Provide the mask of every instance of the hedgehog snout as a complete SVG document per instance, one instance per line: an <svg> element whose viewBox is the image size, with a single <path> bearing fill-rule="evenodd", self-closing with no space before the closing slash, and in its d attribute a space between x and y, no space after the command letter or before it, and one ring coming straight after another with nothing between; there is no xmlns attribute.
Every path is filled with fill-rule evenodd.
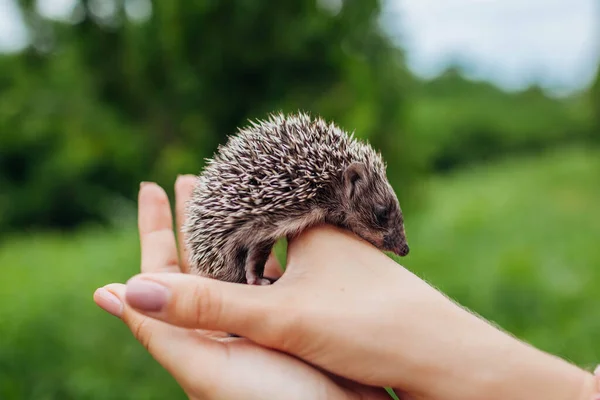
<svg viewBox="0 0 600 400"><path fill-rule="evenodd" d="M409 254L410 249L408 243L404 242L404 243L401 247L397 253L398 255L403 257Z"/></svg>
<svg viewBox="0 0 600 400"><path fill-rule="evenodd" d="M384 237L384 249L392 252L398 255L403 257L409 254L410 249L406 239L404 235L399 234L396 232L392 232Z"/></svg>

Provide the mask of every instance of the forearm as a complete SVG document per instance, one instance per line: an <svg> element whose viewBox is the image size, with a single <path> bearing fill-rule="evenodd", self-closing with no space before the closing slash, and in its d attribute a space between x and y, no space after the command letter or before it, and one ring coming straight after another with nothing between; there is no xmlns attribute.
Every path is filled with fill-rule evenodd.
<svg viewBox="0 0 600 400"><path fill-rule="evenodd" d="M421 392L424 398L455 400L532 400L536 399L553 400L594 400L595 387L596 383L593 375L559 358L545 353L526 344L497 329L485 321L461 309L462 327L455 332L466 330L470 332L468 341L453 336L453 331L448 332L449 338L462 351L436 355L441 362L431 366L423 366L421 376L427 379L421 383L421 387L429 387L425 392ZM461 359L456 359L456 354L462 354Z"/></svg>
<svg viewBox="0 0 600 400"><path fill-rule="evenodd" d="M464 366L463 373L468 373L473 377L472 390L468 393L469 397L465 396L461 399L484 399L494 400L498 399L525 400L539 399L550 400L591 400L594 392L594 380L593 375L563 360L545 353L507 336L504 340L500 339L496 342L490 342L489 347L481 349L482 354L486 354L487 362Z"/></svg>
<svg viewBox="0 0 600 400"><path fill-rule="evenodd" d="M487 385L490 399L516 399L575 400L593 400L595 382L593 375L561 359L538 350L519 342L513 345L507 343L507 349L505 354L504 365L493 366L491 373L487 378Z"/></svg>

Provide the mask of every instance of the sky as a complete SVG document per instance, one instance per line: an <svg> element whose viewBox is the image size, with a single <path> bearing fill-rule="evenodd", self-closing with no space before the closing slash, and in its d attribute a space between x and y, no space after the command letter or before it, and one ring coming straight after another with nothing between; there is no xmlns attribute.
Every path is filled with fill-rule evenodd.
<svg viewBox="0 0 600 400"><path fill-rule="evenodd" d="M508 90L521 89L533 83L539 84L557 94L564 94L583 89L590 84L596 71L600 54L600 0L385 0L383 21L387 30L407 52L407 60L412 71L421 77L434 77L455 59L461 60L461 65L466 65L472 78L489 80ZM26 43L26 34L12 0L0 0L0 51L15 51ZM40 10L49 15L58 16L70 7L72 0L40 0Z"/></svg>
<svg viewBox="0 0 600 400"><path fill-rule="evenodd" d="M532 83L537 83L557 93L581 89L589 85L595 75L600 53L600 0L388 0L386 5L385 24L407 51L408 64L416 74L426 77L435 75L458 56L466 60L471 77L490 80L507 89L520 89Z"/></svg>

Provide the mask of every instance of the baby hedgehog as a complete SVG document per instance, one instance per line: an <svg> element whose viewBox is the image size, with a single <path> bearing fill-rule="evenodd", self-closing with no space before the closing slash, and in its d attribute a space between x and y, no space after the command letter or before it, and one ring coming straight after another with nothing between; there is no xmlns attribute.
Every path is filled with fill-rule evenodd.
<svg viewBox="0 0 600 400"><path fill-rule="evenodd" d="M307 228L322 223L328 223L350 231L382 250L405 256L409 251L404 229L402 212L397 198L386 176L386 166L381 157L372 147L355 139L336 126L302 113L285 116L281 113L271 115L268 120L252 122L221 146L199 177L187 209L187 217L183 230L186 236L192 272L220 280L255 285L270 284L263 276L264 267L274 244L279 238L291 239Z"/></svg>

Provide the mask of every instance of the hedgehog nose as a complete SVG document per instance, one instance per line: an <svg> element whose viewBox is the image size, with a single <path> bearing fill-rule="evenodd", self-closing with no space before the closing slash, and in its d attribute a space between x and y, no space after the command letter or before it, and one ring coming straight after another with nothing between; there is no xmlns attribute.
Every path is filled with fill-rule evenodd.
<svg viewBox="0 0 600 400"><path fill-rule="evenodd" d="M399 250L398 254L401 256L405 256L409 254L410 249L408 244L406 242Z"/></svg>
<svg viewBox="0 0 600 400"><path fill-rule="evenodd" d="M389 236L384 239L383 247L388 251L390 251L402 257L408 255L410 249L406 239L398 237L394 235L395 236Z"/></svg>
<svg viewBox="0 0 600 400"><path fill-rule="evenodd" d="M405 239L398 242L397 242L393 249L394 253L395 253L400 256L403 257L409 254L410 249L408 244Z"/></svg>

